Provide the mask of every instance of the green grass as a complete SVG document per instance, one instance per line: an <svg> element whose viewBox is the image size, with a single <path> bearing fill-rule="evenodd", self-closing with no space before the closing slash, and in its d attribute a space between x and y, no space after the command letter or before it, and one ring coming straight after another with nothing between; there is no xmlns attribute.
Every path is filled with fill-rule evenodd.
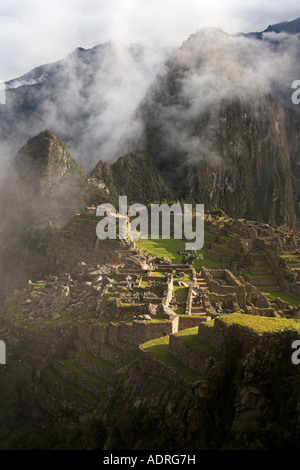
<svg viewBox="0 0 300 470"><path fill-rule="evenodd" d="M177 359L169 353L169 336L155 339L141 345L141 348L151 357L156 360L160 361L164 363L168 366L173 369L181 376L190 383L194 383L204 378L199 374L195 373L195 372L188 368Z"/></svg>
<svg viewBox="0 0 300 470"><path fill-rule="evenodd" d="M179 332L174 335L180 339L186 346L193 349L203 357L208 358L210 357L219 358L221 357L220 353L214 347L207 343L199 339L197 335L198 331L198 327L194 327L192 328L186 329Z"/></svg>
<svg viewBox="0 0 300 470"><path fill-rule="evenodd" d="M161 257L166 257L170 259L175 264L182 264L182 255L178 254L177 251L185 249L185 240L176 240L172 238L168 240L160 239L155 240L140 240L136 242L137 246L141 249L146 251L150 253L155 253ZM203 258L202 260L196 260L193 265L197 267L203 266L209 268L221 267L222 266L221 262L212 259L208 256L205 248L196 252L202 254Z"/></svg>
<svg viewBox="0 0 300 470"><path fill-rule="evenodd" d="M90 382L96 385L102 386L104 382L103 379L100 378L92 374L85 369L70 361L70 360L65 359L63 360L59 360L59 362L65 366L70 372L76 376L83 378L89 382Z"/></svg>
<svg viewBox="0 0 300 470"><path fill-rule="evenodd" d="M275 275L273 273L265 274L264 273L260 274L256 274L248 273L247 271L247 277L249 277L251 279L267 279L269 278L274 279L274 278L276 279Z"/></svg>
<svg viewBox="0 0 300 470"><path fill-rule="evenodd" d="M218 247L224 249L224 253L226 249L226 251L232 253L240 253L240 251L234 248L233 248L225 243L213 242L211 242L212 248L214 247ZM212 250L215 251L217 250Z"/></svg>
<svg viewBox="0 0 300 470"><path fill-rule="evenodd" d="M269 300L274 300L278 297L280 297L283 301L287 302L290 306L291 307L298 305L300 305L300 300L287 293L283 291L270 291L272 290L265 292L264 293Z"/></svg>
<svg viewBox="0 0 300 470"><path fill-rule="evenodd" d="M153 240L155 239L141 240L137 241L136 244L139 248L146 251L150 253L155 253L161 257L165 257L171 259L174 264L182 264L182 255L178 254L177 251L185 249L185 240L176 240L172 238L168 239L164 239L160 238L161 239Z"/></svg>
<svg viewBox="0 0 300 470"><path fill-rule="evenodd" d="M287 261L291 260L292 261L299 261L299 256L297 255L292 255L288 254L286 255L280 255L280 259L281 258Z"/></svg>
<svg viewBox="0 0 300 470"><path fill-rule="evenodd" d="M257 260L253 261L253 267L268 267L269 269L270 265L266 260Z"/></svg>
<svg viewBox="0 0 300 470"><path fill-rule="evenodd" d="M175 307L174 311L177 315L181 315L181 316L185 315L186 309L184 307L180 306L176 308Z"/></svg>
<svg viewBox="0 0 300 470"><path fill-rule="evenodd" d="M95 400L95 395L91 392L83 389L78 386L67 381L62 378L56 370L49 366L50 367L44 368L44 372L46 375L52 382L57 383L68 389L69 389L74 393L78 394L90 400Z"/></svg>
<svg viewBox="0 0 300 470"><path fill-rule="evenodd" d="M80 351L80 355L85 357L88 361L103 369L109 370L113 370L113 368L112 364L105 360L94 355L87 351L83 350L84 351ZM69 348L68 353L76 362L76 357L77 351L74 349L70 349Z"/></svg>
<svg viewBox="0 0 300 470"><path fill-rule="evenodd" d="M189 288L188 287L174 286L173 289L176 299L178 303L185 302L187 299L188 292Z"/></svg>
<svg viewBox="0 0 300 470"><path fill-rule="evenodd" d="M228 325L238 324L253 330L258 333L276 332L281 330L288 331L300 331L300 321L281 318L265 317L252 315L240 314L230 314L219 317L219 320Z"/></svg>
<svg viewBox="0 0 300 470"><path fill-rule="evenodd" d="M100 302L100 307L103 308L108 305L108 304L113 302L115 299L115 294L111 292L107 291L103 296L102 300Z"/></svg>

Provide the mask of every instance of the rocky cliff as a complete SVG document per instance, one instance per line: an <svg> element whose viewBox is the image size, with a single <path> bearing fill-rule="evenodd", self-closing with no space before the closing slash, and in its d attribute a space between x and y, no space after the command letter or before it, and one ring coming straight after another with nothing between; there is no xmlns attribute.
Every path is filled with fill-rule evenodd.
<svg viewBox="0 0 300 470"><path fill-rule="evenodd" d="M293 201L299 197L293 181L297 176L294 163L299 153L295 137L292 153L286 133L298 135L297 119L287 127L284 111L273 98L261 77L245 64L233 39L219 30L206 29L192 36L168 60L163 71L152 85L136 113L136 119L143 124L143 134L139 144L140 148L147 152L165 180L179 198L204 203L206 207L219 207L234 217L244 217L266 221L273 224L296 225L298 209Z"/></svg>
<svg viewBox="0 0 300 470"><path fill-rule="evenodd" d="M134 110L154 77L166 51L158 51L138 45L128 45L112 43L104 43L89 49L78 48L64 58L54 63L41 65L22 76L6 82L6 105L0 106L1 120L1 133L2 151L6 159L12 158L24 141L46 129L51 129L62 140L67 143L68 149L81 165L90 172L100 158L112 161L116 156L116 145Z"/></svg>
<svg viewBox="0 0 300 470"><path fill-rule="evenodd" d="M50 264L46 253L50 243L58 232L74 213L84 207L89 197L89 187L86 175L80 166L69 154L64 143L58 140L53 132L45 131L29 140L17 153L2 183L1 228L1 240L2 298L8 292L23 285L31 278L44 275L54 269Z"/></svg>
<svg viewBox="0 0 300 470"><path fill-rule="evenodd" d="M123 196L127 196L129 202L136 202L142 204L147 204L151 202L165 200L170 201L174 196L172 192L167 186L163 180L158 170L149 158L145 154L131 153L119 158L119 159L109 167L106 162L101 161L97 164L90 176L98 179L98 184L102 182L113 197Z"/></svg>

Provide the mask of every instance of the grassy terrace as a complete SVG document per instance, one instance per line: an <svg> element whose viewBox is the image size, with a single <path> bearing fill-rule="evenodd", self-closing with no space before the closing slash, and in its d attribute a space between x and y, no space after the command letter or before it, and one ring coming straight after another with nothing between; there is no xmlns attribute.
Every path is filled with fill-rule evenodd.
<svg viewBox="0 0 300 470"><path fill-rule="evenodd" d="M51 381L69 389L74 393L84 397L90 400L95 400L96 398L95 394L89 391L85 390L78 386L72 383L67 381L61 377L59 373L56 370L49 366L43 370L45 374Z"/></svg>
<svg viewBox="0 0 300 470"><path fill-rule="evenodd" d="M168 366L176 371L182 377L189 382L194 383L204 378L200 375L188 368L177 359L169 353L169 337L168 337L163 337L152 340L145 343L140 346L150 357L154 359L162 362Z"/></svg>
<svg viewBox="0 0 300 470"><path fill-rule="evenodd" d="M175 240L171 238L168 240L159 239L153 240L140 240L136 242L137 246L141 249L152 253L156 253L160 256L167 257L172 260L173 263L182 264L182 256L177 253L178 250L185 250L185 242L182 240ZM252 274L247 271L246 274L254 285L256 279L270 278L270 284L260 286L256 286L271 300L275 300L278 297L287 302L292 307L295 305L300 305L300 300L282 290L279 284L274 285L274 274ZM204 248L198 251L198 253L202 254L203 258L194 262L195 267L203 266L207 268L222 268L222 262L210 258L207 250ZM212 245L216 245L217 248L222 248L230 254L240 253L227 245L229 237L225 235L217 235L218 239L224 242L220 243L212 241ZM253 264L254 267L270 268L270 266L266 259L254 259ZM216 237L216 235L205 230L205 234L207 238L212 237ZM256 256L261 256L258 252Z"/></svg>
<svg viewBox="0 0 300 470"><path fill-rule="evenodd" d="M172 260L173 264L181 264L182 260L182 255L178 254L177 251L185 249L185 244L184 240L176 240L172 238L168 239L160 239L153 240L155 239L144 239L136 241L136 245L141 249L146 251L150 253L155 253L161 257L166 257Z"/></svg>
<svg viewBox="0 0 300 470"><path fill-rule="evenodd" d="M175 334L174 336L178 337L186 346L195 350L200 356L208 358L210 357L219 358L221 357L220 352L216 350L213 346L200 340L197 335L198 333L198 326L193 328L185 329Z"/></svg>
<svg viewBox="0 0 300 470"><path fill-rule="evenodd" d="M174 286L173 289L176 299L177 302L180 303L186 302L188 293L188 287L186 287ZM175 309L175 313L176 313L179 315L184 315L185 313L185 307L181 306L179 306Z"/></svg>
<svg viewBox="0 0 300 470"><path fill-rule="evenodd" d="M142 239L136 242L136 245L141 249L146 251L150 253L155 253L161 257L166 257L172 260L174 264L182 264L182 255L178 254L177 251L185 249L185 240L176 240L172 238L169 239L158 239L154 240L148 239L149 240ZM199 266L203 265L208 268L221 267L221 263L212 259L207 256L205 247L198 252L202 254L203 258L202 260L196 260L194 264L195 266Z"/></svg>
<svg viewBox="0 0 300 470"><path fill-rule="evenodd" d="M300 300L296 298L282 290L276 291L269 288L269 286L267 286L265 287L269 289L265 292L264 293L270 301L273 300L274 300L278 297L279 297L284 301L286 302L292 307L300 304Z"/></svg>
<svg viewBox="0 0 300 470"><path fill-rule="evenodd" d="M286 331L300 331L300 321L296 320L287 319L281 318L265 317L242 314L229 314L229 315L220 316L219 320L228 325L238 324L247 328L251 329L260 334L269 332Z"/></svg>
<svg viewBox="0 0 300 470"><path fill-rule="evenodd" d="M71 347L68 351L68 357L75 362L78 355L85 358L86 359L97 367L111 371L113 370L113 367L111 363L94 355L87 351L83 350L79 352L75 349Z"/></svg>
<svg viewBox="0 0 300 470"><path fill-rule="evenodd" d="M67 359L57 359L54 363L58 362L62 365L71 373L76 377L77 376L82 378L86 380L87 381L99 386L102 386L104 382L103 379L102 379L97 376L92 374L85 369L78 365Z"/></svg>

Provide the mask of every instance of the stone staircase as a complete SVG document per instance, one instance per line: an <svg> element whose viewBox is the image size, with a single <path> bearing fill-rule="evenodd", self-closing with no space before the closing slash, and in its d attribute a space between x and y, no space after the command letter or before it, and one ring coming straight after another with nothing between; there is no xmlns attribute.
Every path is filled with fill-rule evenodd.
<svg viewBox="0 0 300 470"><path fill-rule="evenodd" d="M254 254L252 254L252 264L249 268L248 273L244 273L244 278L249 282L255 286L262 291L266 291L270 290L274 291L282 289L275 274L273 269L263 253L261 252L257 252Z"/></svg>
<svg viewBox="0 0 300 470"><path fill-rule="evenodd" d="M204 306L199 304L195 302L195 296L193 296L192 300L191 315L196 316L206 316L206 311ZM208 287L203 277L197 276L197 288L201 289L203 291L208 289Z"/></svg>

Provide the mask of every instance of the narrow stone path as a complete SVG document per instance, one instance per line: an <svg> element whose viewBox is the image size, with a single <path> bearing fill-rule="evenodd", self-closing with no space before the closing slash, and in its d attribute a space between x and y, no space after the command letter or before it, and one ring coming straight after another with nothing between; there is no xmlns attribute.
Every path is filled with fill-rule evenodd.
<svg viewBox="0 0 300 470"><path fill-rule="evenodd" d="M191 311L191 315L195 315L204 316L206 315L206 312L204 306L200 304L195 302L195 296L193 296L192 306ZM203 277L201 277L197 276L197 290L200 289L203 291L208 289L208 287Z"/></svg>

